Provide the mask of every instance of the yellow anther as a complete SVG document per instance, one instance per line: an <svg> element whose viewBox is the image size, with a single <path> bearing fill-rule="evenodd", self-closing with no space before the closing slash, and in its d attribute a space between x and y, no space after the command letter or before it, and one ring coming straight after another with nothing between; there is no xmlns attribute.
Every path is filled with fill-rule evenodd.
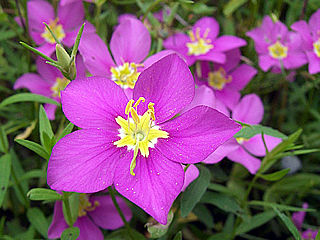
<svg viewBox="0 0 320 240"><path fill-rule="evenodd" d="M133 99L129 100L129 101L126 106L125 110L125 114L128 115L129 115L131 109L134 102L134 100Z"/></svg>
<svg viewBox="0 0 320 240"><path fill-rule="evenodd" d="M200 27L196 28L196 38L198 41L201 37L200 36L200 28L198 28Z"/></svg>
<svg viewBox="0 0 320 240"><path fill-rule="evenodd" d="M283 59L287 57L288 51L288 47L284 46L280 41L278 41L274 44L269 46L268 48L270 56L276 59Z"/></svg>
<svg viewBox="0 0 320 240"><path fill-rule="evenodd" d="M232 80L232 76L227 76L226 72L221 66L217 71L213 72L209 72L208 77L208 82L209 86L213 87L214 89L221 90L224 88L225 84L231 82Z"/></svg>
<svg viewBox="0 0 320 240"><path fill-rule="evenodd" d="M203 35L203 38L207 38L210 31L210 28L206 28L206 29ZM211 43L211 41L209 38L207 41L209 40Z"/></svg>
<svg viewBox="0 0 320 240"><path fill-rule="evenodd" d="M133 121L137 124L141 123L140 122L140 119L135 109L131 107L130 111L132 116Z"/></svg>
<svg viewBox="0 0 320 240"><path fill-rule="evenodd" d="M208 27L205 31L203 35L203 37L201 37L200 30L199 26L197 29L196 27L195 35L193 31L189 31L189 35L191 42L187 42L186 45L188 49L188 55L192 55L197 56L205 54L209 52L214 47L211 43L211 39L207 39L210 29Z"/></svg>
<svg viewBox="0 0 320 240"><path fill-rule="evenodd" d="M189 31L188 34L191 41L194 42L196 40L194 35L193 31Z"/></svg>
<svg viewBox="0 0 320 240"><path fill-rule="evenodd" d="M136 107L140 104L141 100L143 102L145 102L145 98L143 97L139 97L139 98L134 105L134 108L138 108Z"/></svg>
<svg viewBox="0 0 320 240"><path fill-rule="evenodd" d="M56 37L59 41L63 39L66 36L62 26L61 24L58 24L59 18L57 18L53 21L50 21L49 26L51 30ZM52 44L56 43L55 42L55 40L47 28L45 27L44 31L41 35L46 41Z"/></svg>
<svg viewBox="0 0 320 240"><path fill-rule="evenodd" d="M317 56L318 57L320 58L320 39L317 39L319 40L313 43L313 48L314 52Z"/></svg>
<svg viewBox="0 0 320 240"><path fill-rule="evenodd" d="M135 176L134 170L136 166L136 158L138 153L139 147L139 141L138 141L134 149L134 156L130 164L130 174L133 176Z"/></svg>

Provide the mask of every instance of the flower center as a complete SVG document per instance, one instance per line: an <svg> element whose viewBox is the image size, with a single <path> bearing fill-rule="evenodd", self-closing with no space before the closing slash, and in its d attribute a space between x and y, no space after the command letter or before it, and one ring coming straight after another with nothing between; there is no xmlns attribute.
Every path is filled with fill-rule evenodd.
<svg viewBox="0 0 320 240"><path fill-rule="evenodd" d="M116 67L112 67L110 70L112 74L112 79L113 81L124 89L129 88L133 89L136 81L137 81L138 77L140 74L137 69L140 65L133 63L124 63L123 65Z"/></svg>
<svg viewBox="0 0 320 240"><path fill-rule="evenodd" d="M320 39L317 39L319 40L313 43L313 48L314 52L317 56L318 57L320 58Z"/></svg>
<svg viewBox="0 0 320 240"><path fill-rule="evenodd" d="M118 147L122 147L127 146L128 151L134 150L134 155L130 165L130 174L135 176L134 169L136 165L136 158L139 151L140 151L141 155L147 158L149 155L149 147L154 148L158 138L168 138L168 133L164 131L160 130L160 128L154 124L155 118L155 114L154 103L150 102L148 105L148 109L142 116L138 115L137 108L141 101L143 102L146 100L141 96L134 105L134 100L130 100L127 105L125 111L126 116L127 114L127 120L119 116L114 120L120 125L119 134L120 139L113 144Z"/></svg>
<svg viewBox="0 0 320 240"><path fill-rule="evenodd" d="M201 39L200 32L200 28L196 28L196 32L195 35L193 31L189 31L189 35L191 42L186 43L186 44L188 48L188 55L192 55L196 56L208 53L214 47L211 43L211 39L207 39L208 34L210 30L211 29L207 28Z"/></svg>
<svg viewBox="0 0 320 240"><path fill-rule="evenodd" d="M236 138L236 140L239 144L243 144L244 142L248 141L248 139L240 137L238 138Z"/></svg>
<svg viewBox="0 0 320 240"><path fill-rule="evenodd" d="M288 49L289 48L283 45L278 41L274 44L269 46L268 48L270 56L276 59L283 59L287 57Z"/></svg>
<svg viewBox="0 0 320 240"><path fill-rule="evenodd" d="M56 19L52 21L52 20L50 21L49 26L52 32L60 42L66 35L61 24L58 24L58 18L56 18ZM55 42L55 40L48 29L45 26L45 29L43 33L41 35L46 41L52 44L56 43Z"/></svg>
<svg viewBox="0 0 320 240"><path fill-rule="evenodd" d="M78 215L79 217L86 216L88 211L89 212L94 210L101 204L97 201L95 201L93 205L89 200L89 198L87 194L80 194L79 199L79 204Z"/></svg>
<svg viewBox="0 0 320 240"><path fill-rule="evenodd" d="M226 83L230 83L232 80L232 76L227 76L226 71L221 67L220 66L219 70L213 72L209 72L208 77L208 82L209 86L213 87L214 89L221 90L223 89Z"/></svg>
<svg viewBox="0 0 320 240"><path fill-rule="evenodd" d="M65 88L70 82L71 81L65 78L58 78L60 77L56 78L56 80L55 84L51 87L52 93L53 91L52 96L55 97L61 97L61 93L60 92L65 89Z"/></svg>

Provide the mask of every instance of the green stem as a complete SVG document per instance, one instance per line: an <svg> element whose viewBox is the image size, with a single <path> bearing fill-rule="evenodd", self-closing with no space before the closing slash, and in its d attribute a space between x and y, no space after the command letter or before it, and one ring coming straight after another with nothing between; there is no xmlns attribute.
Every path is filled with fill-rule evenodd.
<svg viewBox="0 0 320 240"><path fill-rule="evenodd" d="M65 193L64 191L63 196L63 200L65 207L66 213L68 220L67 222L70 227L74 226L73 225L72 216L70 206L69 197L69 193Z"/></svg>

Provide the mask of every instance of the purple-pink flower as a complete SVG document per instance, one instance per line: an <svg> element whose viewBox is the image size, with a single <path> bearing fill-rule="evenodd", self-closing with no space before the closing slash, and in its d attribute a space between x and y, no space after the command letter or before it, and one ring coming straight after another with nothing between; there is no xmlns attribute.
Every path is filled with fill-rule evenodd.
<svg viewBox="0 0 320 240"><path fill-rule="evenodd" d="M267 71L273 67L280 69L282 64L285 69L293 69L298 68L307 63L306 57L302 50L302 45L301 37L296 33L288 31L287 27L283 23L279 21L273 22L270 16L265 16L261 26L250 31L246 35L253 39L255 43L255 48L259 56L259 65L263 71Z"/></svg>
<svg viewBox="0 0 320 240"><path fill-rule="evenodd" d="M14 85L14 89L27 88L30 92L48 97L60 102L60 91L66 87L70 81L64 77L58 69L46 63L42 58L38 57L36 63L38 74L34 73L27 73L23 75L17 79ZM77 56L76 60L77 76L75 80L86 76L85 72L85 68L82 61L81 56ZM50 120L54 120L55 118L56 105L50 104L44 104L44 108L46 111L47 115Z"/></svg>
<svg viewBox="0 0 320 240"><path fill-rule="evenodd" d="M193 64L196 60L210 61L222 64L226 63L226 57L225 52L233 49L241 47L246 45L246 41L240 38L233 36L223 35L225 36L218 37L219 31L219 25L217 21L213 18L209 17L204 17L197 21L188 34L180 33L175 34L166 39L163 44L166 49L174 50L178 52L184 56L189 66Z"/></svg>
<svg viewBox="0 0 320 240"><path fill-rule="evenodd" d="M301 235L304 240L313 240L315 239L318 232L318 230L307 229L306 231L301 232L302 230L302 224L303 224L306 213L305 211L300 211L292 214L292 220L294 224L301 233ZM308 209L308 203L303 203L303 206L302 206L304 209Z"/></svg>
<svg viewBox="0 0 320 240"><path fill-rule="evenodd" d="M200 162L206 158L218 147L233 136L240 129L240 125L236 123L226 116L207 106L198 106L175 118L182 109L192 101L195 89L193 77L186 63L176 54L170 54L156 62L140 74L133 91L133 99L129 100L122 89L110 80L99 77L90 77L71 82L61 94L62 108L67 118L81 129L70 134L60 140L54 147L48 165L47 180L50 187L57 190L88 193L100 191L111 185L121 194L143 209L162 224L166 224L167 216L173 202L181 191L184 180L184 172L181 164L188 164Z"/></svg>
<svg viewBox="0 0 320 240"><path fill-rule="evenodd" d="M38 50L48 56L50 56L55 50L55 46L56 44L54 39L43 23L44 22L48 24L58 40L68 47L72 47L76 38L79 29L84 22L84 11L83 6L81 1L75 1L72 3L65 5L59 3L56 16L54 8L46 1L42 0L31 0L27 2L28 19L30 35L37 45L39 45ZM94 32L95 30L91 24L87 23L85 29L88 32Z"/></svg>
<svg viewBox="0 0 320 240"><path fill-rule="evenodd" d="M195 77L197 85L205 85L210 87L214 90L216 98L225 104L228 108L232 109L238 102L241 96L240 92L249 82L257 73L256 69L244 63L240 64L240 56L241 54L239 49L235 49L226 53L227 60L225 64L216 64L212 67L210 66L210 62L204 61L200 62L200 72L196 71Z"/></svg>
<svg viewBox="0 0 320 240"><path fill-rule="evenodd" d="M309 64L309 70L310 74L315 74L320 72L320 9L319 9L311 16L308 24L307 22L302 20L294 23L291 27L291 28L299 34L303 42L302 47L307 57Z"/></svg>
<svg viewBox="0 0 320 240"><path fill-rule="evenodd" d="M225 157L233 161L241 164L247 168L250 173L255 174L260 167L261 161L254 156L260 157L265 156L266 152L262 138L263 137L259 134L249 139L241 138L233 138L228 141L220 147L207 158L204 162L210 164L216 163L220 161ZM258 124L262 121L264 112L263 103L257 95L253 94L250 94L243 97L240 101L234 108L232 112L232 119L245 123L250 124ZM281 139L266 135L264 135L265 140L267 147L270 152L273 148L281 142Z"/></svg>
<svg viewBox="0 0 320 240"><path fill-rule="evenodd" d="M115 207L110 196L109 195L99 196L92 196L88 194L80 194L79 199L79 204L78 217L74 225L74 226L79 228L80 234L77 240L89 240L87 239L103 240L104 238L103 233L99 230L99 226L104 229L113 230L122 227L124 224ZM69 227L64 218L63 212L62 201L55 202L53 218L50 226L48 230L48 239L55 239L59 238L64 230ZM126 204L120 197L116 197L117 202L127 221L131 220L132 214L130 208Z"/></svg>

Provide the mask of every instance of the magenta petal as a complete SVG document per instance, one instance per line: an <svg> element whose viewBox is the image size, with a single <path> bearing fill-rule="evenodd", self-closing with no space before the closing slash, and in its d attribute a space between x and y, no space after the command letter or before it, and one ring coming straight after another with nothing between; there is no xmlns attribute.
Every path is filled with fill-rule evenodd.
<svg viewBox="0 0 320 240"><path fill-rule="evenodd" d="M92 129L87 130L79 130L68 135L61 139L54 147L48 164L47 179L48 184L52 189L66 191L87 193L96 192L105 189L113 183L113 178L114 172L119 161L121 151L126 149L118 149L112 143L118 139L118 130L111 131Z"/></svg>
<svg viewBox="0 0 320 240"><path fill-rule="evenodd" d="M44 108L46 112L47 116L49 120L54 120L55 118L55 113L57 106L52 104L44 104Z"/></svg>
<svg viewBox="0 0 320 240"><path fill-rule="evenodd" d="M31 92L35 94L39 94L47 97L51 97L52 93L51 89L51 85L37 74L31 73L26 73L16 80L14 87L15 90L21 88L26 88Z"/></svg>
<svg viewBox="0 0 320 240"><path fill-rule="evenodd" d="M111 197L108 195L106 196L94 196L90 197L90 200L93 204L96 200L99 204L97 208L94 210L88 213L96 225L97 225L102 228L112 230L122 227L124 224L119 214L112 201ZM132 217L132 213L130 209L122 198L116 196L116 199L119 206L127 221L130 221L131 217Z"/></svg>
<svg viewBox="0 0 320 240"><path fill-rule="evenodd" d="M280 66L280 64L278 60L274 59L270 56L267 54L263 54L265 55L259 55L259 66L262 70L266 72L267 71L273 66Z"/></svg>
<svg viewBox="0 0 320 240"><path fill-rule="evenodd" d="M61 235L63 231L67 228L68 228L68 224L65 222L62 207L62 201L56 201L54 207L54 209L53 218L48 230L48 238L51 239L55 239L60 238Z"/></svg>
<svg viewBox="0 0 320 240"><path fill-rule="evenodd" d="M313 51L310 51L306 52L306 53L308 60L309 63L308 70L310 74L315 74L320 72L320 58L318 57L317 56Z"/></svg>
<svg viewBox="0 0 320 240"><path fill-rule="evenodd" d="M48 84L49 82L51 86L55 84L57 78L63 78L63 76L59 70L57 68L50 65L46 63L44 59L40 57L39 56L36 60L37 71L43 79L47 80Z"/></svg>
<svg viewBox="0 0 320 240"><path fill-rule="evenodd" d="M160 123L168 120L178 113L188 104L193 100L195 88L193 77L185 61L176 54L170 54L152 65L141 73L135 85L133 96L136 101L140 97L144 97L147 101L139 105L140 114L142 115L146 110L149 102L154 103L156 122Z"/></svg>
<svg viewBox="0 0 320 240"><path fill-rule="evenodd" d="M248 141L244 141L242 145L243 145L246 150L247 150L252 154L256 156L265 156L266 154L265 148L264 145L261 134L259 134L249 139ZM266 135L264 135L264 137L268 150L270 151L275 147L281 142L281 139L279 138L274 137Z"/></svg>
<svg viewBox="0 0 320 240"><path fill-rule="evenodd" d="M153 55L152 55L146 59L143 63L144 68L148 68L150 66L154 63L158 61L164 57L173 53L175 53L175 51L169 50L165 50L161 51Z"/></svg>
<svg viewBox="0 0 320 240"><path fill-rule="evenodd" d="M319 9L313 14L312 15L309 20L309 25L313 36L318 36L318 32L320 28L320 11Z"/></svg>
<svg viewBox="0 0 320 240"><path fill-rule="evenodd" d="M192 56L189 56L188 53L188 49L186 45L186 43L190 41L189 36L183 33L178 33L173 35L168 38L163 42L163 46L167 49L173 50L179 53L185 57L187 61L189 66L193 64L195 60L196 59Z"/></svg>
<svg viewBox="0 0 320 240"><path fill-rule="evenodd" d="M158 142L155 147L159 149L165 156L173 161L184 163L195 163L203 161L205 159L221 145L232 137L236 133L241 129L240 125L216 110L206 106L199 106L192 109L178 117L170 121L164 123L160 125L161 129L169 133L169 139L158 139Z"/></svg>
<svg viewBox="0 0 320 240"><path fill-rule="evenodd" d="M241 164L248 169L248 170L251 174L255 174L258 170L260 168L261 162L260 160L252 156L246 152L243 148L239 147L237 150L232 152L227 155L228 158L233 161Z"/></svg>
<svg viewBox="0 0 320 240"><path fill-rule="evenodd" d="M116 117L121 116L126 119L125 110L124 112L128 100L121 88L113 82L105 78L97 77L90 77L86 78L78 79L76 81L72 81L61 94L62 109L69 121L81 128L104 128L117 129L118 125L115 120Z"/></svg>
<svg viewBox="0 0 320 240"><path fill-rule="evenodd" d="M225 157L232 152L237 150L240 146L234 138L232 138L226 142L219 147L210 155L202 162L209 164L213 164L216 163L220 161Z"/></svg>
<svg viewBox="0 0 320 240"><path fill-rule="evenodd" d="M230 109L233 109L238 102L241 96L240 92L231 88L229 88L225 87L225 88L219 91L220 90L216 90L215 92L217 99L218 100L220 101L226 106Z"/></svg>
<svg viewBox="0 0 320 240"><path fill-rule="evenodd" d="M84 15L85 15L82 1L76 1L69 4L63 5L61 2L58 7L58 12L59 22L62 24L65 31L69 31L77 27L78 27L84 23Z"/></svg>
<svg viewBox="0 0 320 240"><path fill-rule="evenodd" d="M127 18L121 22L117 27L112 36L110 43L110 48L114 58L117 64L121 65L125 62L130 62L139 63L143 61L147 56L149 52L151 44L151 37L149 32L147 28L143 24L140 20L131 18Z"/></svg>
<svg viewBox="0 0 320 240"><path fill-rule="evenodd" d="M212 43L214 47L213 50L214 51L223 52L227 51L244 46L247 44L246 41L238 37L225 35L218 38Z"/></svg>
<svg viewBox="0 0 320 240"><path fill-rule="evenodd" d="M100 37L96 34L90 33L92 34L84 34L81 39L79 47L79 50L83 58L85 65L91 74L95 76L102 76L106 77L110 75L110 67L115 65L112 59L108 49L106 45Z"/></svg>
<svg viewBox="0 0 320 240"><path fill-rule="evenodd" d="M191 164L186 171L185 174L184 185L183 183L182 191L186 191L185 190L189 185L191 183L199 176L199 171L197 167L195 165Z"/></svg>
<svg viewBox="0 0 320 240"><path fill-rule="evenodd" d="M307 229L306 231L302 232L302 234L301 235L304 240L315 240L318 233L318 230Z"/></svg>
<svg viewBox="0 0 320 240"><path fill-rule="evenodd" d="M47 1L41 0L31 0L27 2L27 9L28 13L29 27L30 31L43 32L44 32L46 26L42 23L45 22L48 24L50 23L50 20L54 20L55 18L54 10L52 6Z"/></svg>
<svg viewBox="0 0 320 240"><path fill-rule="evenodd" d="M263 104L260 98L255 94L248 94L241 99L239 103L233 110L232 114L232 118L238 121L250 124L258 124L262 121L264 113L264 109Z"/></svg>
<svg viewBox="0 0 320 240"><path fill-rule="evenodd" d="M284 68L289 69L293 69L298 68L306 64L307 63L307 59L305 53L301 52L292 52L294 53L290 53L290 57L288 54L288 57L283 60L283 62Z"/></svg>
<svg viewBox="0 0 320 240"><path fill-rule="evenodd" d="M231 83L228 84L228 87L231 87L239 91L243 89L257 73L257 70L253 67L246 64L241 64L240 66L233 71L230 75L232 76L232 80Z"/></svg>
<svg viewBox="0 0 320 240"><path fill-rule="evenodd" d="M115 174L114 184L117 191L121 194L140 207L162 224L166 224L168 213L174 201L181 191L183 184L184 172L181 164L169 160L158 151L152 148L149 148L150 154L148 158L144 158L140 153L138 156L136 162L136 166L134 170L135 176L130 175L130 163L133 158L122 159Z"/></svg>
<svg viewBox="0 0 320 240"><path fill-rule="evenodd" d="M77 240L86 240L90 239L99 240L103 240L104 238L104 237L100 229L86 216L82 217L79 217L75 223L74 226L79 228L80 232L80 234Z"/></svg>
<svg viewBox="0 0 320 240"><path fill-rule="evenodd" d="M200 30L200 35L202 38L204 34L207 30L207 38L213 41L218 36L219 32L219 24L214 18L210 17L202 17L202 18L198 20L195 24L192 29L192 30L195 34L197 30L195 29L199 28Z"/></svg>
<svg viewBox="0 0 320 240"><path fill-rule="evenodd" d="M223 64L226 62L226 54L224 53L214 51L210 51L206 54L200 55L196 57L197 59L205 61L211 61L216 63ZM190 64L189 65L190 67Z"/></svg>
<svg viewBox="0 0 320 240"><path fill-rule="evenodd" d="M231 50L225 53L226 57L226 61L224 65L216 64L214 65L214 69L217 70L221 67L228 73L229 72L235 68L240 62L240 60L241 54L240 49L236 48L236 49Z"/></svg>
<svg viewBox="0 0 320 240"><path fill-rule="evenodd" d="M312 48L312 37L310 33L310 30L308 25L305 21L301 20L296 22L290 27L293 29L293 30L299 33L301 37L304 41L303 49L306 49L311 50Z"/></svg>
<svg viewBox="0 0 320 240"><path fill-rule="evenodd" d="M297 228L299 230L301 230L302 226L306 213L305 211L300 211L298 212L294 212L292 215L292 220L294 224ZM307 209L308 207L308 203L304 203L303 206L304 209Z"/></svg>

